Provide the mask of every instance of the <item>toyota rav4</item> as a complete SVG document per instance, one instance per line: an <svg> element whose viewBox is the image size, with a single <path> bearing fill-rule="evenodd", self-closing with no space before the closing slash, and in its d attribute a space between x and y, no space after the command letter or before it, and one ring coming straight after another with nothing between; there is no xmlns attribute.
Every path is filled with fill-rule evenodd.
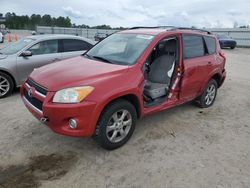
<svg viewBox="0 0 250 188"><path fill-rule="evenodd" d="M203 108L210 107L215 101L217 90L223 83L226 77L225 64L226 59L215 36L208 31L195 29L171 27L136 27L113 34L105 39L81 56L65 60L39 68L33 71L21 88L21 96L24 103L31 113L55 132L64 135L81 137L85 136L92 137L103 147L110 150L115 149L125 144L131 136L135 128L136 120L152 113L158 112L190 101L196 101Z"/></svg>

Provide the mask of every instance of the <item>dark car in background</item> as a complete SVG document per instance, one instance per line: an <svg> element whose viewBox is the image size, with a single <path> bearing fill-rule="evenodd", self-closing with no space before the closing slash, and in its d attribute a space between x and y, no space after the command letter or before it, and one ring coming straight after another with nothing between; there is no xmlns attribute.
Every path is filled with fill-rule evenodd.
<svg viewBox="0 0 250 188"><path fill-rule="evenodd" d="M221 49L222 48L229 48L234 49L236 47L237 43L236 41L229 36L225 34L218 34L216 35L219 41Z"/></svg>
<svg viewBox="0 0 250 188"><path fill-rule="evenodd" d="M95 41L100 41L104 39L109 35L105 33L96 33L94 37Z"/></svg>

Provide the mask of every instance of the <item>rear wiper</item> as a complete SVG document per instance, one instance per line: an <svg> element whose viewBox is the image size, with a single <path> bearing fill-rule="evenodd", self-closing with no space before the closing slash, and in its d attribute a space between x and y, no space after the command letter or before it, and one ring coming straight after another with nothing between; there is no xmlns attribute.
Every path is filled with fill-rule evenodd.
<svg viewBox="0 0 250 188"><path fill-rule="evenodd" d="M93 58L101 60L108 63L115 64L113 62L103 57L97 56L92 56Z"/></svg>

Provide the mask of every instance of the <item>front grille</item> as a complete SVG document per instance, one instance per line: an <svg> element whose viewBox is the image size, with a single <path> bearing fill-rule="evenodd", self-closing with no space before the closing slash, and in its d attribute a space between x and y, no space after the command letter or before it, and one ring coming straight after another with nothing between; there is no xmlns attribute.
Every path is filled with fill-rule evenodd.
<svg viewBox="0 0 250 188"><path fill-rule="evenodd" d="M28 88L26 89L24 89L24 94L23 92L24 97L33 107L37 109L41 112L42 112L43 101L42 101L38 99L34 96L30 96L28 91L30 88L34 88L37 93L38 94L43 95L41 96L45 97L47 93L47 89L46 89L33 81L34 80L28 79L26 83L28 86Z"/></svg>
<svg viewBox="0 0 250 188"><path fill-rule="evenodd" d="M30 97L26 89L24 91L24 96L27 100L27 101L33 105L35 107L41 111L42 111L42 108L43 102L33 97Z"/></svg>
<svg viewBox="0 0 250 188"><path fill-rule="evenodd" d="M30 87L34 87L36 91L37 91L42 94L46 96L47 92L47 89L46 89L33 81L34 80L29 79L28 78L27 83Z"/></svg>

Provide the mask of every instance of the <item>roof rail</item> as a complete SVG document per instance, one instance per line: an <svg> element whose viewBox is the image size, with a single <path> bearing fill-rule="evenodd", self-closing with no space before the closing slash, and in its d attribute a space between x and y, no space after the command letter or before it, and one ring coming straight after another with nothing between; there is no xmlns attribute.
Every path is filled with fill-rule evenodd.
<svg viewBox="0 0 250 188"><path fill-rule="evenodd" d="M159 27L155 27L141 26L138 26L134 27L128 28L129 30L138 29L154 29Z"/></svg>
<svg viewBox="0 0 250 188"><path fill-rule="evenodd" d="M207 30L194 28L184 27L167 26L151 26L153 27L147 26L136 26L138 27L133 27L129 28L129 30L134 29L163 29L178 30L176 29L183 30L190 30L195 31L204 32L208 34L212 34L213 33Z"/></svg>
<svg viewBox="0 0 250 188"><path fill-rule="evenodd" d="M171 28L171 29L176 27L172 26L137 26L135 27L128 28L129 30L136 29L160 29Z"/></svg>
<svg viewBox="0 0 250 188"><path fill-rule="evenodd" d="M195 31L204 32L208 34L212 34L213 33L207 30L194 28L182 27L176 27L173 29L186 30L190 30Z"/></svg>

